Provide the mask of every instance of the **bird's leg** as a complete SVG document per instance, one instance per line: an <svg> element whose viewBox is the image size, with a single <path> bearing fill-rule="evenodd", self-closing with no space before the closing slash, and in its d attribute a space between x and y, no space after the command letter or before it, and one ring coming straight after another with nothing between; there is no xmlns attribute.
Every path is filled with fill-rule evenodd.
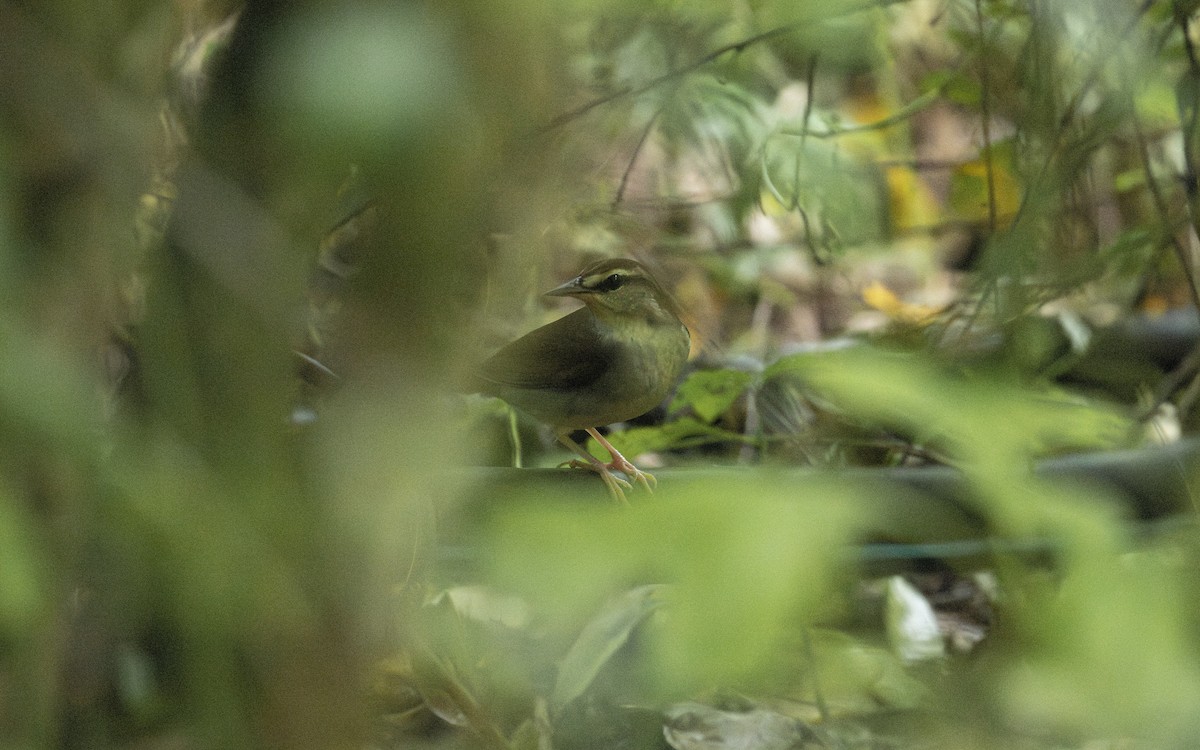
<svg viewBox="0 0 1200 750"><path fill-rule="evenodd" d="M652 493L652 487L657 485L657 481L652 474L641 471L616 450L595 428L587 428L586 432L596 440L610 453L611 461L606 466L609 470L614 469L622 472L631 479L639 483Z"/></svg>
<svg viewBox="0 0 1200 750"><path fill-rule="evenodd" d="M573 460L568 463L573 468L587 468L599 474L610 493L618 503L629 505L622 488L632 489L632 484L612 474L610 467L589 453L566 434L558 434L558 440L573 451L582 457L584 461Z"/></svg>

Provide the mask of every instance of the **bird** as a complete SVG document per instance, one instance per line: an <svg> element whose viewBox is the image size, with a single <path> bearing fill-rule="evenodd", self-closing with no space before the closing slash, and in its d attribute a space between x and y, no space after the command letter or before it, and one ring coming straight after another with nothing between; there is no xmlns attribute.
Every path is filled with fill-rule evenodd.
<svg viewBox="0 0 1200 750"><path fill-rule="evenodd" d="M627 258L601 260L584 268L577 276L544 294L548 296L580 299L584 306L509 343L485 360L474 372L473 385L478 392L496 397L554 429L557 440L581 458L563 465L592 470L599 475L615 501L628 504L623 489L632 490L632 483L612 474L616 470L651 492L658 480L631 464L596 428L638 417L660 404L674 386L686 364L690 349L690 335L676 302L641 263ZM570 433L583 429L611 455L608 462L601 461L573 440Z"/></svg>

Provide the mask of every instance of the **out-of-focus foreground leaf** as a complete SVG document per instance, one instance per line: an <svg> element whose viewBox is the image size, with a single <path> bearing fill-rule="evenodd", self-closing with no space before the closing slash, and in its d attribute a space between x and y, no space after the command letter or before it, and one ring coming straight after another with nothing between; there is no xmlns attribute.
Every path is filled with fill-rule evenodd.
<svg viewBox="0 0 1200 750"><path fill-rule="evenodd" d="M498 514L494 531L492 577L497 585L526 595L557 629L579 627L578 613L591 611L617 588L629 583L664 583L662 615L650 630L648 685L657 696L681 696L700 685L751 682L771 672L775 653L787 632L799 622L810 622L838 607L833 593L843 546L853 537L860 514L855 508L854 491L834 481L819 483L806 497L795 497L782 483L747 475L743 481L729 479L678 481L661 488L652 501L622 512L603 506L518 504Z"/></svg>

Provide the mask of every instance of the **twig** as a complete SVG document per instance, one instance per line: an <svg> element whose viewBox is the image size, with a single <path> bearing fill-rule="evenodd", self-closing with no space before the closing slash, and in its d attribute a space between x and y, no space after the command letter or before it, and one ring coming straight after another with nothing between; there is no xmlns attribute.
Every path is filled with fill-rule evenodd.
<svg viewBox="0 0 1200 750"><path fill-rule="evenodd" d="M800 149L802 154L806 143L806 139L810 132L809 123L810 123L815 99L815 78L818 59L818 55L814 54L810 59L806 74L806 100L801 125L802 127Z"/></svg>
<svg viewBox="0 0 1200 750"><path fill-rule="evenodd" d="M936 103L944 92L946 84L928 91L906 104L890 115L872 122L817 131L809 129L807 125L811 99L806 105L804 124L801 130L782 129L778 132L784 135L805 137L809 136L820 139L830 139L846 135L885 129L905 120Z"/></svg>
<svg viewBox="0 0 1200 750"><path fill-rule="evenodd" d="M1147 142L1137 112L1133 111L1132 122L1148 190L1164 227L1164 242L1172 247L1183 270L1189 281L1189 289L1194 305L1200 310L1200 292L1195 284L1187 252L1173 230L1174 223L1171 219L1169 207L1160 187L1152 172L1152 162ZM1131 100L1131 110L1135 108Z"/></svg>
<svg viewBox="0 0 1200 750"><path fill-rule="evenodd" d="M1070 100L1064 107L1064 111L1058 121L1059 128L1047 158L1043 159L1036 177L1027 182L1031 185L1038 186L1042 185L1055 162L1054 158L1062 149L1063 134L1073 119L1078 108L1091 90L1098 82L1107 62L1113 59L1127 41L1139 21L1153 5L1154 0L1143 0L1142 4L1119 32L1117 46L1101 60L1095 61L1087 75ZM1009 224L1014 227L1022 220L1029 208L1032 190L1027 190L1022 197L1016 212Z"/></svg>
<svg viewBox="0 0 1200 750"><path fill-rule="evenodd" d="M671 101L673 95L667 97L661 105L648 120L635 146L623 173L610 209L615 211L622 202L633 168L643 148L661 115Z"/></svg>
<svg viewBox="0 0 1200 750"><path fill-rule="evenodd" d="M1159 186L1153 176L1149 150L1135 111L1133 123L1147 184L1154 203L1165 225L1164 230L1181 266L1194 305L1200 308L1200 290L1197 286L1195 266L1189 252L1171 229L1169 208ZM1200 238L1200 218L1197 214L1197 173L1193 137L1200 112L1200 97L1193 91L1186 113L1181 106L1181 127L1183 131L1184 179L1188 210L1193 232ZM1139 415L1142 420L1150 419L1161 404L1165 403L1180 386L1200 368L1200 346L1196 346L1176 368L1165 376L1156 389L1153 402ZM1200 63L1188 32L1189 21L1187 15L1180 13L1177 2L1173 7L1183 40L1190 71L1194 79L1200 80Z"/></svg>
<svg viewBox="0 0 1200 750"><path fill-rule="evenodd" d="M985 166L988 200L989 234L994 234L997 228L997 212L994 167L994 157L991 146L990 119L990 98L987 57L984 53L986 42L982 9L982 0L975 0L975 10L977 29L980 44L979 65L980 85L981 89L980 110L985 162Z"/></svg>
<svg viewBox="0 0 1200 750"><path fill-rule="evenodd" d="M584 115L598 107L626 97L637 96L674 79L685 76L710 64L730 53L739 53L756 44L791 33L820 21L843 17L873 9L904 3L909 0L862 0L832 13L815 13L810 17L768 30L739 41L722 46L706 54L689 64L656 77L641 85L626 87L593 100L555 117L539 130L544 132L556 129Z"/></svg>
<svg viewBox="0 0 1200 750"><path fill-rule="evenodd" d="M1195 151L1195 137L1200 117L1200 92L1195 89L1200 83L1200 61L1189 33L1190 17L1181 12L1176 2L1174 8L1186 54L1193 90L1189 93L1185 111L1180 111L1183 134L1182 143L1184 155L1184 177L1188 208L1194 235L1200 239L1200 205L1196 202L1200 199L1197 172L1197 155ZM1194 257L1178 244L1179 259L1194 301L1200 308L1200 292L1197 288Z"/></svg>
<svg viewBox="0 0 1200 750"><path fill-rule="evenodd" d="M1088 92L1096 85L1105 67L1105 63L1114 58L1119 50L1142 17L1147 13L1157 0L1144 0L1117 35L1119 40L1118 47L1110 52L1106 50L1106 54L1103 60L1096 62L1064 109L1064 113L1060 119L1060 125L1064 127L1073 119L1078 108Z"/></svg>
<svg viewBox="0 0 1200 750"><path fill-rule="evenodd" d="M1145 421L1151 418L1160 405L1166 402L1170 397L1200 366L1200 345L1192 349L1189 353L1171 372L1167 373L1159 383L1155 391L1153 402L1140 412L1137 416L1139 421Z"/></svg>

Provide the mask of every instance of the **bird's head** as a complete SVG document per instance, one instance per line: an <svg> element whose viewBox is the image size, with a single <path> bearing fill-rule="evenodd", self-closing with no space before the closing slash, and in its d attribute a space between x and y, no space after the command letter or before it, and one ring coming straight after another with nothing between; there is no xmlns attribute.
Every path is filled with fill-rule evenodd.
<svg viewBox="0 0 1200 750"><path fill-rule="evenodd" d="M631 259L611 259L598 262L586 268L575 278L547 292L547 296L575 297L584 302L598 318L612 322L628 321L644 321L652 324L678 322L679 310L673 299L657 282L643 265Z"/></svg>

